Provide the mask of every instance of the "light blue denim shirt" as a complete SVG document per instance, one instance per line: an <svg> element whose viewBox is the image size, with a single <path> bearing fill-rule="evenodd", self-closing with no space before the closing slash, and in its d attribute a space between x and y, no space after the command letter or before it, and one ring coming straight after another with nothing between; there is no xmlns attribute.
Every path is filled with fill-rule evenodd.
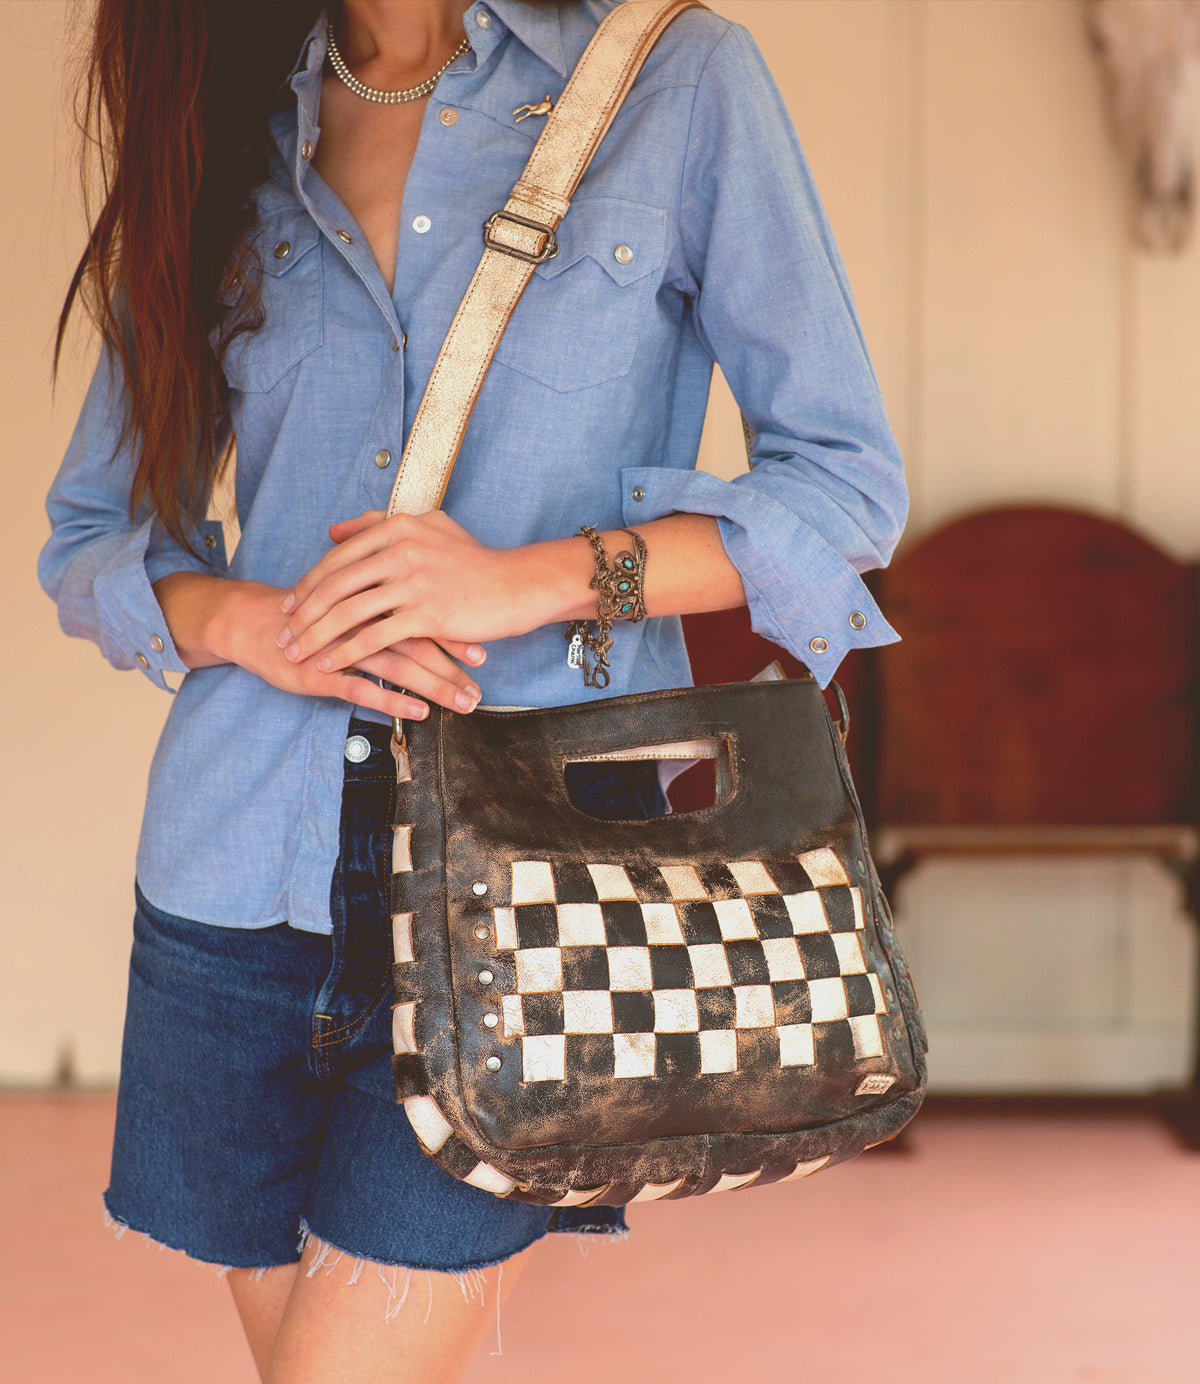
<svg viewBox="0 0 1200 1384"><path fill-rule="evenodd" d="M446 511L484 544L505 547L691 512L716 516L727 553L743 577L755 629L800 657L825 684L848 649L896 639L857 574L888 561L907 511L902 467L836 248L785 106L749 33L706 10L691 10L674 23L651 56L586 175L560 233L560 255L538 268L513 317L481 394L445 498ZM238 447L237 498L242 538L227 565L218 526L201 524L197 546L216 572L288 587L328 549L328 524L387 504L396 462L444 335L481 253L481 222L506 201L543 124L536 116L516 123L514 109L558 94L612 0L541 9L511 0L477 0L463 20L473 48L444 72L428 104L404 194L394 291L390 295L363 232L303 155L318 140L324 21L311 31L272 127L280 157L259 194L266 326L236 341L226 361ZM329 892L337 845L348 703L283 693L235 665L188 672L174 701L153 764L137 865L142 890L161 909L214 924L330 930ZM129 453L116 447L122 408L120 376L102 359L48 503L53 529L39 568L67 633L93 639L116 668L140 667L161 687L164 671L185 672L150 584L167 573L205 565L164 538L156 523L128 517ZM551 705L689 683L691 675L677 618L617 626L610 688L596 693L566 663L562 626L491 644L478 678L486 704ZM730 483L694 470L714 358L720 365L753 431L752 470Z"/></svg>

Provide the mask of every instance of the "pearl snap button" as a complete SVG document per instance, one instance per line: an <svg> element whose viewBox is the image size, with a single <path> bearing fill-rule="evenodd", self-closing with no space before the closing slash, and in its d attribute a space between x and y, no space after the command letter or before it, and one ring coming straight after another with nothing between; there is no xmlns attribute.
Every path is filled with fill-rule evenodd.
<svg viewBox="0 0 1200 1384"><path fill-rule="evenodd" d="M391 458L390 450L386 448L382 448L377 451L374 458L375 464L379 469L384 469L389 465Z"/></svg>
<svg viewBox="0 0 1200 1384"><path fill-rule="evenodd" d="M412 229L419 234L423 234L429 231L431 227L431 222L429 217L425 215L418 215L412 222Z"/></svg>
<svg viewBox="0 0 1200 1384"><path fill-rule="evenodd" d="M500 1057L494 1055L488 1057L485 1062L486 1069L490 1072L496 1072L500 1070L502 1066L502 1061Z"/></svg>
<svg viewBox="0 0 1200 1384"><path fill-rule="evenodd" d="M305 140L302 146L302 156L306 159L311 158L313 151L313 145L311 141Z"/></svg>
<svg viewBox="0 0 1200 1384"><path fill-rule="evenodd" d="M644 488L640 486L636 486L632 491L632 499L636 502L641 502L645 497L645 492Z"/></svg>
<svg viewBox="0 0 1200 1384"><path fill-rule="evenodd" d="M483 1022L486 1027L491 1028L497 1027L499 1020L499 1016L493 1012L488 1012L483 1017Z"/></svg>
<svg viewBox="0 0 1200 1384"><path fill-rule="evenodd" d="M355 764L364 762L369 756L371 751L370 743L366 737L357 734L349 737L346 742L344 750L345 760Z"/></svg>
<svg viewBox="0 0 1200 1384"><path fill-rule="evenodd" d="M336 233L339 238L346 244L353 244L353 237L343 229L339 228Z"/></svg>
<svg viewBox="0 0 1200 1384"><path fill-rule="evenodd" d="M856 630L862 630L867 623L865 615L861 612L855 611L849 615L849 623L852 628Z"/></svg>
<svg viewBox="0 0 1200 1384"><path fill-rule="evenodd" d="M487 925L482 923L476 925L473 930L476 938L481 941L488 939L490 932Z"/></svg>
<svg viewBox="0 0 1200 1384"><path fill-rule="evenodd" d="M454 109L446 108L440 114L439 119L444 126L453 126L458 121L458 113Z"/></svg>
<svg viewBox="0 0 1200 1384"><path fill-rule="evenodd" d="M149 668L149 659L141 652L135 652L135 659L141 668L145 670Z"/></svg>
<svg viewBox="0 0 1200 1384"><path fill-rule="evenodd" d="M285 259L290 253L291 249L290 242L284 240L277 243L274 248L274 257L280 260Z"/></svg>
<svg viewBox="0 0 1200 1384"><path fill-rule="evenodd" d="M490 27L492 22L490 14L482 10L476 14L476 22L478 27L486 29Z"/></svg>
<svg viewBox="0 0 1200 1384"><path fill-rule="evenodd" d="M478 979L481 984L486 985L492 984L494 979L494 975L492 971L484 969L478 975Z"/></svg>
<svg viewBox="0 0 1200 1384"><path fill-rule="evenodd" d="M159 635L155 634L151 636L150 645L154 652L159 653L164 652L164 642Z"/></svg>
<svg viewBox="0 0 1200 1384"><path fill-rule="evenodd" d="M478 881L472 884L472 893L478 897L486 896L487 890L487 884L481 881Z"/></svg>
<svg viewBox="0 0 1200 1384"><path fill-rule="evenodd" d="M818 636L810 640L809 647L812 652L816 654L822 654L828 651L829 645L827 640Z"/></svg>
<svg viewBox="0 0 1200 1384"><path fill-rule="evenodd" d="M615 248L614 252L614 256L617 261L624 265L629 264L634 257L634 252L630 246L623 244Z"/></svg>

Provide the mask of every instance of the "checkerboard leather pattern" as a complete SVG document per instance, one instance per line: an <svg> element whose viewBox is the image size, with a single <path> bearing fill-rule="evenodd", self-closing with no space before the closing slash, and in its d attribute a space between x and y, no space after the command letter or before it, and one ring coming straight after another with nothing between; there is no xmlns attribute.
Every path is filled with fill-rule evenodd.
<svg viewBox="0 0 1200 1384"><path fill-rule="evenodd" d="M779 1069L883 1056L880 1018L887 1008L880 980L867 960L863 897L832 850L819 849L778 861L734 861L718 866L663 865L632 868L598 861L567 865L534 860L512 863L510 899L492 909L495 952L513 959L506 971L516 982L499 995L502 1038L519 1042L523 1082L553 1082L584 1074L617 1079L730 1073L767 1059Z"/></svg>
<svg viewBox="0 0 1200 1384"><path fill-rule="evenodd" d="M860 814L819 687L803 682L645 694L544 711L430 717L409 727L409 753L398 755L392 850L393 1032L396 1091L421 1147L448 1173L495 1195L560 1207L686 1197L810 1176L896 1134L918 1108L926 1079L916 1005L869 857ZM562 784L561 761L568 753L626 743L631 718L653 744L738 725L732 805L719 821L699 813L615 823L573 814Z"/></svg>

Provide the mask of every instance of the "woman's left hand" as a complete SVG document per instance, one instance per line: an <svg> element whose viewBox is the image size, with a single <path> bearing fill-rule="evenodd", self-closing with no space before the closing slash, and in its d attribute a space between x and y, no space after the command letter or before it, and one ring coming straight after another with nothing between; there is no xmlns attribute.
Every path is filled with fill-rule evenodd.
<svg viewBox="0 0 1200 1384"><path fill-rule="evenodd" d="M299 581L280 607L288 620L276 641L294 663L326 650L316 665L324 671L337 671L410 639L429 638L456 654L456 648L526 632L540 622L530 616L531 591L518 591L517 551L486 548L440 510L417 516L370 511L329 528L335 546ZM329 647L348 634L344 643Z"/></svg>

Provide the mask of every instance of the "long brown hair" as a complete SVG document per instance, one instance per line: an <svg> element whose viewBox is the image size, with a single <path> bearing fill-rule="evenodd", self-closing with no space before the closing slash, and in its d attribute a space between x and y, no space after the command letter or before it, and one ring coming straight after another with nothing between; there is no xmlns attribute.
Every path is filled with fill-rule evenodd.
<svg viewBox="0 0 1200 1384"><path fill-rule="evenodd" d="M233 314L219 306L232 248L246 241L252 215L250 192L267 177L270 141L267 117L320 9L319 1L267 0L236 4L214 0L95 0L93 36L78 110L84 135L85 194L93 156L98 157L102 201L60 313L55 354L57 368L68 317L81 298L124 372L127 406L121 440L132 442L136 459L130 498L131 513L153 511L172 535L187 543L188 521L201 513L219 463L218 442L226 412L219 358L233 336L262 322L254 266L239 275L243 301ZM207 335L216 327L221 338L215 355Z"/></svg>
<svg viewBox="0 0 1200 1384"><path fill-rule="evenodd" d="M98 155L102 201L60 313L55 353L56 370L69 317L76 302L82 300L124 373L127 407L121 442L131 442L136 463L130 494L131 514L151 512L186 546L190 521L202 514L221 460L219 443L229 414L220 361L232 339L263 324L257 265L250 256L233 265L230 257L248 243L253 217L251 194L268 176L271 143L267 116L289 94L284 84L322 7L317 0L94 0L94 27L80 103L85 191L93 155ZM221 306L222 292L235 273L240 299L233 311ZM572 0L525 0L532 4L567 4Z"/></svg>

